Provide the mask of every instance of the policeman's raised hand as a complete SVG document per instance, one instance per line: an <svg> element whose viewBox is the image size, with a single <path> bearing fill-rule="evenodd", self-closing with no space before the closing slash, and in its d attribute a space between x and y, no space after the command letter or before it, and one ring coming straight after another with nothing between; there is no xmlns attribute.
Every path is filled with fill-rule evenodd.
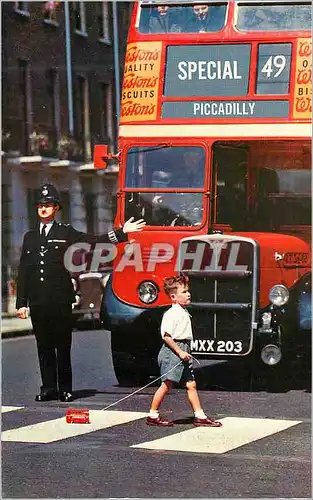
<svg viewBox="0 0 313 500"><path fill-rule="evenodd" d="M27 319L28 317L28 308L26 307L22 307L17 310L17 316L21 319Z"/></svg>
<svg viewBox="0 0 313 500"><path fill-rule="evenodd" d="M137 232L142 231L145 226L146 226L146 221L145 223L144 219L140 219L136 221L134 221L134 217L131 217L130 219L126 221L123 227L123 231L124 233Z"/></svg>

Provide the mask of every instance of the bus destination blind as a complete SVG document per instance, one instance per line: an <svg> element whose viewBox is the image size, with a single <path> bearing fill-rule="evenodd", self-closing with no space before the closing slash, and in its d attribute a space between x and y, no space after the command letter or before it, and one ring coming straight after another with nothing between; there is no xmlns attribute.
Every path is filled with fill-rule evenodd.
<svg viewBox="0 0 313 500"><path fill-rule="evenodd" d="M288 43L280 44L259 44L258 51L257 69L255 94L260 96L277 95L287 95L285 100L271 100L265 98L261 100L240 100L248 94L251 52L251 44L242 44L187 46L168 46L164 92L164 97L202 98L201 100L164 102L162 108L162 118L260 118L287 117L289 113L289 102L291 54L292 46ZM224 100L217 100L220 96Z"/></svg>

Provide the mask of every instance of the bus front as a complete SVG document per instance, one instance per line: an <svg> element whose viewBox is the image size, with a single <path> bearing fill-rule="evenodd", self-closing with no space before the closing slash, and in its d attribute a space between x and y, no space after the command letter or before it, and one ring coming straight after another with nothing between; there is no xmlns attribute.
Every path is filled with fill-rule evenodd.
<svg viewBox="0 0 313 500"><path fill-rule="evenodd" d="M301 1L168 1L143 2L134 5L125 61L119 134L120 166L116 223L121 224L130 217L146 219L147 228L124 247L120 247L102 304L102 320L111 333L113 362L119 383L143 380L156 373L156 359L161 340L159 330L161 317L170 304L163 290L164 277L183 272L189 275L192 300L190 308L194 330L193 355L199 359L255 357L268 366L281 364L283 360L308 349L311 311L310 299L311 169L311 2Z"/></svg>

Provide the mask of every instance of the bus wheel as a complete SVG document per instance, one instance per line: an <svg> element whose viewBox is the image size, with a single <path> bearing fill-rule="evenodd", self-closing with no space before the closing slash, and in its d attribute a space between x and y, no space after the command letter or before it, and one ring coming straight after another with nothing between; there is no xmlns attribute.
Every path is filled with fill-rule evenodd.
<svg viewBox="0 0 313 500"><path fill-rule="evenodd" d="M125 346L125 340L124 342L123 351L120 342L120 335L115 332L111 332L111 344L112 360L116 378L120 386L130 387L131 386L142 386L148 383L149 381L150 372L148 366L144 366L139 361L134 354L130 353Z"/></svg>
<svg viewBox="0 0 313 500"><path fill-rule="evenodd" d="M275 366L269 366L265 365L261 362L255 367L254 374L254 379L253 384L255 389L262 390L269 392L273 392L277 393L286 392L289 388L291 380L292 366L292 359L286 356Z"/></svg>

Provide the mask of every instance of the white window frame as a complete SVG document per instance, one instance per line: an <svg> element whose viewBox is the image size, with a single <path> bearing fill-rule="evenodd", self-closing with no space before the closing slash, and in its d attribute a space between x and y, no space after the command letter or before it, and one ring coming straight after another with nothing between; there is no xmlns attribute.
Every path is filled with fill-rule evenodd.
<svg viewBox="0 0 313 500"><path fill-rule="evenodd" d="M109 7L108 2L109 1L105 0L101 2L102 7L101 12L102 30L104 35L103 37L99 37L99 41L106 44L111 45L110 33L109 26Z"/></svg>
<svg viewBox="0 0 313 500"><path fill-rule="evenodd" d="M30 14L28 10L28 3L30 3L25 1L21 3L23 3L23 7L21 10L18 5L21 2L16 2L18 1L14 2L14 10L16 13L29 18Z"/></svg>
<svg viewBox="0 0 313 500"><path fill-rule="evenodd" d="M59 26L59 22L57 20L57 7L59 6L55 6L54 8L49 10L47 9L44 13L49 12L49 18L44 18L44 23L57 27ZM45 2L46 4L51 2Z"/></svg>
<svg viewBox="0 0 313 500"><path fill-rule="evenodd" d="M86 28L86 16L85 1L83 0L77 0L76 3L76 9L78 5L79 7L80 21L81 29L75 29L75 33L85 37L89 36L88 35Z"/></svg>

